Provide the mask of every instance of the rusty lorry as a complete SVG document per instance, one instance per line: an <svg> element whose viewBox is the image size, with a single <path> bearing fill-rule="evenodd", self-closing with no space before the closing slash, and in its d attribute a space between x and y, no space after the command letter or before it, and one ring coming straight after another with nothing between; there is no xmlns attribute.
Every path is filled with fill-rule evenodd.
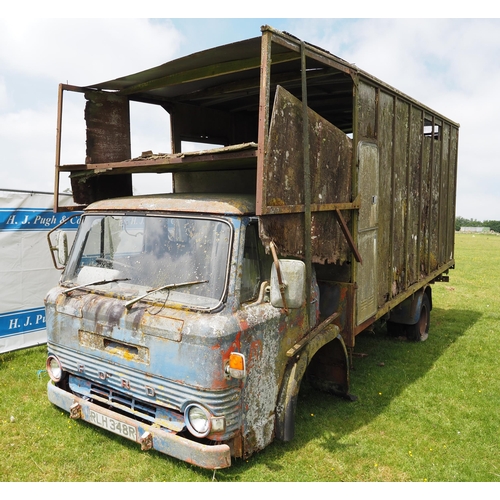
<svg viewBox="0 0 500 500"><path fill-rule="evenodd" d="M60 84L54 193L58 193L61 173L70 176L79 229L69 252L63 226L48 236L55 265L62 269L61 282L46 295L48 399L77 420L82 420L170 456L209 469L223 468L266 447L275 439L290 441L294 435L294 417L300 385L353 400L348 377L357 336L376 323L418 342L428 337L433 282L448 281L448 271L454 267L454 224L459 125L330 52L264 25L258 37L199 52L129 76L83 87ZM130 104L145 103L169 114L171 151L131 155ZM85 102L86 158L82 164L61 164L62 102L67 92L77 92ZM134 177L139 173L152 173L161 193L165 174L171 176L172 188L168 193L133 196ZM182 151L186 142L202 144L196 151Z"/></svg>

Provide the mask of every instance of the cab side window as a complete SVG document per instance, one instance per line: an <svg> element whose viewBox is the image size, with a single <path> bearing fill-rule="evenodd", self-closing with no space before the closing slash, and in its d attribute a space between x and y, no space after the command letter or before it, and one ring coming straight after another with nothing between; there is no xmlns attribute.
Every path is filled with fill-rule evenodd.
<svg viewBox="0 0 500 500"><path fill-rule="evenodd" d="M257 298L261 281L261 269L259 257L258 246L260 243L257 236L257 224L251 224L246 228L244 254L242 268L242 275L240 297L241 302L247 302Z"/></svg>
<svg viewBox="0 0 500 500"><path fill-rule="evenodd" d="M266 255L265 250L258 236L258 228L256 223L251 223L246 227L244 254L242 268L242 274L240 296L241 303L248 302L257 299L261 283L270 279L272 260L271 255Z"/></svg>

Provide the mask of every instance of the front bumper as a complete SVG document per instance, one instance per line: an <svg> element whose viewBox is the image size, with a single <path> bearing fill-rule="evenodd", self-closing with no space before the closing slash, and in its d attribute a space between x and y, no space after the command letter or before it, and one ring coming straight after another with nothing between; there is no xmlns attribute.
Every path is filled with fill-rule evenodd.
<svg viewBox="0 0 500 500"><path fill-rule="evenodd" d="M84 420L141 444L141 449L154 449L169 456L176 458L203 468L212 469L219 469L229 467L231 463L230 447L226 444L212 445L201 444L180 436L176 434L138 421L102 407L78 397L59 388L49 381L48 386L48 398L50 402L68 412L72 418ZM118 432L106 424L109 422L118 422L130 429L126 433ZM96 414L103 418L96 419Z"/></svg>

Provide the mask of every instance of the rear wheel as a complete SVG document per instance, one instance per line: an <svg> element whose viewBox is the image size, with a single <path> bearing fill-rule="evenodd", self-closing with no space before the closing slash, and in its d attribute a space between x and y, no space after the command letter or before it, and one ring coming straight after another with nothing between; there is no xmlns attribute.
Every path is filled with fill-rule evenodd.
<svg viewBox="0 0 500 500"><path fill-rule="evenodd" d="M430 303L428 295L424 293L421 306L419 319L416 324L412 325L408 325L406 329L407 335L408 340L415 341L425 341L428 337L429 328L430 324Z"/></svg>
<svg viewBox="0 0 500 500"><path fill-rule="evenodd" d="M387 332L390 337L397 337L404 336L406 335L405 330L406 325L389 321L388 320L386 324L387 328Z"/></svg>

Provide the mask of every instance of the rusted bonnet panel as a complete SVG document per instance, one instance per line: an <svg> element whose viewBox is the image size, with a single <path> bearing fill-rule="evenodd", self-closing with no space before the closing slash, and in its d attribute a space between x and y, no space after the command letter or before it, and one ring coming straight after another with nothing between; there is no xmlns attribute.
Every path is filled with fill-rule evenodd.
<svg viewBox="0 0 500 500"><path fill-rule="evenodd" d="M270 125L268 149L265 160L263 190L256 195L262 197L263 213L261 231L265 237L272 237L278 246L281 255L304 257L304 214L305 208L302 103L283 88L278 86L275 98ZM313 262L344 262L350 256L347 244L332 211L333 205L351 202L351 181L352 141L340 130L312 110L308 108L309 134L309 146L312 223L311 233Z"/></svg>

